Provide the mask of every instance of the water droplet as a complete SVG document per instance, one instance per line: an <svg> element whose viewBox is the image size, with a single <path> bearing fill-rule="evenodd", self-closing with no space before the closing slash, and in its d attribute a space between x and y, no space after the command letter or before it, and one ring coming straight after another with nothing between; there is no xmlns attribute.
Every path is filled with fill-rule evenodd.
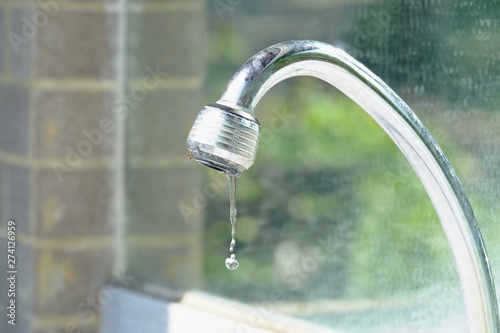
<svg viewBox="0 0 500 333"><path fill-rule="evenodd" d="M239 264L235 256L235 254L231 254L229 258L226 258L225 263L226 267L231 270L234 270L238 268Z"/></svg>

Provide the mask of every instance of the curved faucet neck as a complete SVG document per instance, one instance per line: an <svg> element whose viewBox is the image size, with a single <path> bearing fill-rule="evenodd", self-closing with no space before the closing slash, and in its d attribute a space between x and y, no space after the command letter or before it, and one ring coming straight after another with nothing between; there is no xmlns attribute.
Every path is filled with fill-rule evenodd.
<svg viewBox="0 0 500 333"><path fill-rule="evenodd" d="M342 50L318 41L288 41L266 48L255 55L242 65L229 82L223 94L217 103L236 109L242 110L252 114L255 107L262 97L276 84L288 78L299 76L312 76L325 81L338 88L342 88L342 82L336 79L336 71L344 69L364 80L369 87L373 86L371 80L376 80L378 84L392 94L387 98L394 98L400 102L399 97L388 88L380 79Z"/></svg>

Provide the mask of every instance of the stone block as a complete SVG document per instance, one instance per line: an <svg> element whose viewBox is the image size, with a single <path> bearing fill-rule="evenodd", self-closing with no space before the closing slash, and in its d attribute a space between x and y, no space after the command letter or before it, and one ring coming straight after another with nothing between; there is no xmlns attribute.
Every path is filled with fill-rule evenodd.
<svg viewBox="0 0 500 333"><path fill-rule="evenodd" d="M204 73L205 67L205 36L202 32L206 31L206 22L204 12L200 10L174 10L170 11L155 11L131 12L129 16L130 47L134 52L130 58L130 78L141 78L143 71L146 66L156 67L156 65L169 72L171 76L198 76Z"/></svg>
<svg viewBox="0 0 500 333"><path fill-rule="evenodd" d="M182 235L200 232L204 206L208 205L208 200L203 193L201 173L196 164L191 167L182 167L165 169L161 168L151 168L129 169L127 179L127 232L132 235L177 234Z"/></svg>
<svg viewBox="0 0 500 333"><path fill-rule="evenodd" d="M53 158L57 162L68 165L66 159L69 154L71 160L77 160L79 155L83 163L89 159L112 155L115 150L116 125L117 121L114 117L113 104L116 100L115 93L106 91L51 91L41 90L34 93L34 103L36 107L36 127L35 140L37 156L44 159ZM111 126L102 126L107 123Z"/></svg>
<svg viewBox="0 0 500 333"><path fill-rule="evenodd" d="M5 74L5 59L6 51L9 46L8 44L7 33L5 30L5 23L4 25L6 13L7 10L2 7L0 7L0 76Z"/></svg>
<svg viewBox="0 0 500 333"><path fill-rule="evenodd" d="M59 79L67 78L90 79L114 79L117 74L117 64L118 42L117 33L118 25L116 13L95 11L72 11L62 8L58 14L48 20L47 24L40 29L37 38L37 55L35 59L38 78Z"/></svg>
<svg viewBox="0 0 500 333"><path fill-rule="evenodd" d="M0 84L0 99L2 106L0 109L0 150L7 152L25 156L29 155L29 140L30 136L29 129L29 89L19 86L11 86Z"/></svg>
<svg viewBox="0 0 500 333"><path fill-rule="evenodd" d="M8 201L4 202L4 204L8 205L8 218L13 219L16 223L16 228L18 232L27 234L30 230L30 208L31 210L30 201L30 187L31 169L27 167L13 165L8 167Z"/></svg>
<svg viewBox="0 0 500 333"><path fill-rule="evenodd" d="M187 151L186 142L187 136L195 120L198 113L204 105L202 101L200 92L194 91L154 91L149 93L146 99L135 109L131 111L127 121L127 127L129 139L127 143L127 150L132 158L139 156L162 156L169 155L184 158Z"/></svg>
<svg viewBox="0 0 500 333"><path fill-rule="evenodd" d="M112 242L108 247L79 250L64 248L38 251L38 271L39 275L37 289L37 313L44 315L59 315L63 314L78 315L78 311L87 311L88 320L90 321L98 315L98 302L97 297L99 290L103 287L110 277L114 258L114 248Z"/></svg>
<svg viewBox="0 0 500 333"><path fill-rule="evenodd" d="M10 71L11 71L13 77L23 79L30 79L34 71L33 62L33 54L36 47L36 39L40 30L34 24L34 19L36 16L37 11L29 8L15 8L11 10L11 26L7 35L8 37L8 42L5 50L10 53L11 65Z"/></svg>

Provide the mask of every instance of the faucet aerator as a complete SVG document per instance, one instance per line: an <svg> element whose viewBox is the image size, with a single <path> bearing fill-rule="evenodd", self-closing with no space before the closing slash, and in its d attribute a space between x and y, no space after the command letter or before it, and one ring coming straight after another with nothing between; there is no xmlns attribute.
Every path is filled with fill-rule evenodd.
<svg viewBox="0 0 500 333"><path fill-rule="evenodd" d="M236 110L216 103L205 107L198 115L196 120L188 136L187 142L188 152L188 157L195 160L201 164L237 177L254 163L259 139L260 129L260 125L257 120L247 111Z"/></svg>

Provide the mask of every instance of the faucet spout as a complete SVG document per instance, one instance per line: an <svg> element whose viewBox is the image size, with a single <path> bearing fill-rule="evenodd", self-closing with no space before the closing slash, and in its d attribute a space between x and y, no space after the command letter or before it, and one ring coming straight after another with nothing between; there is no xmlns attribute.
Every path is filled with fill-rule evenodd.
<svg viewBox="0 0 500 333"><path fill-rule="evenodd" d="M429 132L409 107L378 77L342 50L317 41L289 41L272 46L258 53L245 63L232 78L220 100L208 106L201 111L188 137L188 155L203 164L236 176L253 165L258 144L260 126L252 111L264 94L276 84L288 78L299 76L313 76L329 83L344 93L365 110L384 130L392 139L409 162L422 182L436 210L453 253L465 303L469 333L500 333L499 318L493 280L483 240L471 207L456 175L444 154Z"/></svg>

